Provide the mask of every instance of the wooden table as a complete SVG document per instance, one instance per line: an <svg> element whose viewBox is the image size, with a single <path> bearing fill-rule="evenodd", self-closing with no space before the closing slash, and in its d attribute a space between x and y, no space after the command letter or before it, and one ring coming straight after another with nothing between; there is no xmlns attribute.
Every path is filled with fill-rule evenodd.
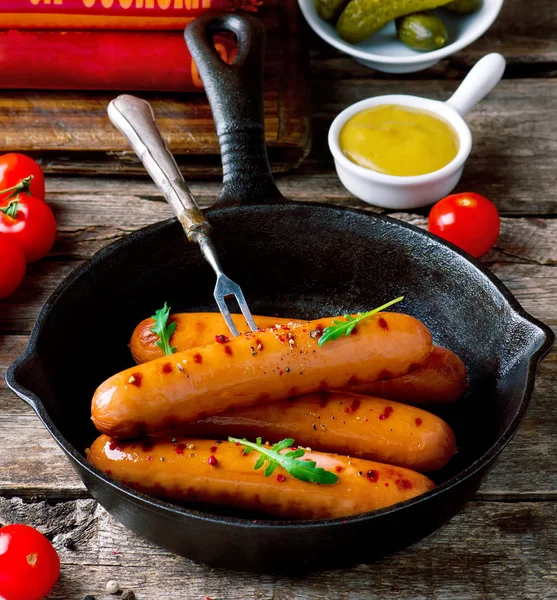
<svg viewBox="0 0 557 600"><path fill-rule="evenodd" d="M417 545L374 564L295 579L217 571L160 550L127 531L94 502L36 416L0 382L0 522L32 523L53 539L63 562L61 579L48 599L80 600L89 594L106 599L105 585L110 578L135 591L138 600L189 600L290 599L357 600L364 598L542 600L557 598L557 355L554 351L540 367L534 399L522 426L473 501L447 525ZM557 119L557 4L552 0L507 0L499 21L480 41L428 71L399 79L367 70L307 33L311 41L314 142L312 154L300 169L279 179L280 189L291 198L362 207L338 182L326 145L326 131L333 117L348 104L371 95L403 91L445 100L474 62L486 52L500 50L510 62L504 82L468 117L476 143L459 190L473 190L494 199L504 218L500 240L482 261L508 286L529 313L557 328L557 187L556 183ZM170 216L152 184L145 179L50 177L47 181L48 199L56 213L59 225L58 241L49 257L30 268L25 284L12 298L0 303L0 375L23 349L39 309L55 286L84 259L125 233ZM197 181L191 186L205 207L217 197L219 183ZM394 216L424 226L425 212Z"/></svg>

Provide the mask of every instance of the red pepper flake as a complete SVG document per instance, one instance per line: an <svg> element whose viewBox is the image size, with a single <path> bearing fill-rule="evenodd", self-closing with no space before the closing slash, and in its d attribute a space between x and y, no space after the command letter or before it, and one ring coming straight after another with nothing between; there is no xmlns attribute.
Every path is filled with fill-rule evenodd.
<svg viewBox="0 0 557 600"><path fill-rule="evenodd" d="M164 363L166 364L162 367L162 371L164 374L168 374L172 372L172 365L169 363Z"/></svg>
<svg viewBox="0 0 557 600"><path fill-rule="evenodd" d="M389 487L389 483L387 483L389 482L385 483L385 487Z"/></svg>
<svg viewBox="0 0 557 600"><path fill-rule="evenodd" d="M240 442L235 442L235 445L238 446L240 445Z"/></svg>
<svg viewBox="0 0 557 600"><path fill-rule="evenodd" d="M285 341L285 340L284 336L280 335L278 335L278 338L280 342L284 343Z"/></svg>
<svg viewBox="0 0 557 600"><path fill-rule="evenodd" d="M366 478L369 479L370 482L374 483L378 481L378 478L379 476L377 472L372 470L369 470L366 475Z"/></svg>
<svg viewBox="0 0 557 600"><path fill-rule="evenodd" d="M422 423L423 422L421 418L416 418L415 420L416 426L420 426Z"/></svg>
<svg viewBox="0 0 557 600"><path fill-rule="evenodd" d="M231 347L229 346L225 346L224 350L227 355L231 356L233 355L233 351Z"/></svg>
<svg viewBox="0 0 557 600"><path fill-rule="evenodd" d="M305 334L306 330L305 327L304 329L303 327L302 332L304 332Z"/></svg>
<svg viewBox="0 0 557 600"><path fill-rule="evenodd" d="M395 483L399 488L400 489L405 490L412 489L413 486L411 482L407 479L399 479L395 481Z"/></svg>
<svg viewBox="0 0 557 600"><path fill-rule="evenodd" d="M151 456L147 456L146 459L148 461L152 461L153 459L153 457Z"/></svg>
<svg viewBox="0 0 557 600"><path fill-rule="evenodd" d="M343 467L339 465L338 464L335 468L335 469L337 473L341 473L343 471Z"/></svg>
<svg viewBox="0 0 557 600"><path fill-rule="evenodd" d="M104 471L106 473L104 474L111 475L112 473L113 472L109 469L108 469Z"/></svg>
<svg viewBox="0 0 557 600"><path fill-rule="evenodd" d="M175 453L178 455L183 455L186 447L186 445L182 443L179 443L175 448Z"/></svg>
<svg viewBox="0 0 557 600"><path fill-rule="evenodd" d="M133 373L130 377L128 381L128 383L129 383L137 387L141 387L142 379L143 375L140 373Z"/></svg>
<svg viewBox="0 0 557 600"><path fill-rule="evenodd" d="M388 332L389 328L387 321L382 317L380 317L378 321L379 326L384 330Z"/></svg>
<svg viewBox="0 0 557 600"><path fill-rule="evenodd" d="M282 474L277 474L276 479L279 482L284 482L286 479L286 477Z"/></svg>
<svg viewBox="0 0 557 600"><path fill-rule="evenodd" d="M263 343L258 339L255 340L257 350L260 351L264 348Z"/></svg>
<svg viewBox="0 0 557 600"><path fill-rule="evenodd" d="M322 336L323 332L323 327L318 325L315 329L310 331L310 337L317 340Z"/></svg>
<svg viewBox="0 0 557 600"><path fill-rule="evenodd" d="M282 371L283 370L279 371L279 376L281 376L285 373Z"/></svg>
<svg viewBox="0 0 557 600"><path fill-rule="evenodd" d="M200 364L202 363L203 359L201 355L202 354L196 353L194 356L194 362Z"/></svg>
<svg viewBox="0 0 557 600"><path fill-rule="evenodd" d="M113 551L113 555L116 556L120 555L122 553L119 551Z"/></svg>
<svg viewBox="0 0 557 600"><path fill-rule="evenodd" d="M378 416L379 420L384 420L388 418L394 411L394 409L390 406L385 407L385 408L383 413Z"/></svg>
<svg viewBox="0 0 557 600"><path fill-rule="evenodd" d="M222 335L216 335L215 337L215 341L220 344L224 344L229 342L230 340L228 336L224 335L220 334Z"/></svg>
<svg viewBox="0 0 557 600"><path fill-rule="evenodd" d="M281 325L281 329L283 330L290 331L290 328L289 327L285 325Z"/></svg>
<svg viewBox="0 0 557 600"><path fill-rule="evenodd" d="M210 449L210 452L213 454L217 452L218 448L216 446L212 446Z"/></svg>
<svg viewBox="0 0 557 600"><path fill-rule="evenodd" d="M212 455L208 457L207 463L212 466L216 466L218 462L217 458L213 455Z"/></svg>

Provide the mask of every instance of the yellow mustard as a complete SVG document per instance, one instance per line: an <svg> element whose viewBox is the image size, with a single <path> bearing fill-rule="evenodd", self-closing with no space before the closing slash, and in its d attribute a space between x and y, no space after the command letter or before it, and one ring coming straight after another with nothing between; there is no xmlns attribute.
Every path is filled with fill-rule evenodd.
<svg viewBox="0 0 557 600"><path fill-rule="evenodd" d="M349 119L340 132L339 144L344 154L352 161L361 166L384 174L400 176L413 176L427 174L440 169L449 163L456 157L459 147L458 136L451 126L444 120L427 111L395 105L379 105L359 112Z"/></svg>

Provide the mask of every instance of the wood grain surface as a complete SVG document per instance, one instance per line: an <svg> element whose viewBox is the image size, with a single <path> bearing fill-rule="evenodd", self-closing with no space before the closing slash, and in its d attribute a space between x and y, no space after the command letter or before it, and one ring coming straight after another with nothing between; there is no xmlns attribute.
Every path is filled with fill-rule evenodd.
<svg viewBox="0 0 557 600"><path fill-rule="evenodd" d="M88 593L98 600L109 600L103 588L109 579L118 579L122 588L133 589L138 600L387 600L557 600L557 351L553 350L540 367L532 402L521 427L468 507L433 535L414 546L373 564L297 578L262 576L215 570L167 553L127 531L93 501L60 450L29 407L14 396L2 381L7 366L23 351L36 315L52 290L77 266L105 245L138 228L172 216L152 184L144 176L131 178L140 169L120 154L83 156L43 154L43 165L51 175L47 180L48 197L59 224L57 243L47 258L30 267L24 285L0 306L0 523L27 522L38 527L52 539L62 558L62 577L47 600L83 600ZM338 182L325 140L330 120L347 104L371 95L403 91L440 99L447 98L473 63L491 50L503 51L509 62L506 78L469 117L475 144L459 190L471 189L492 198L503 215L501 235L495 247L482 260L509 288L528 312L557 329L557 188L555 184L557 139L557 2L540 0L534 4L518 0L506 0L500 19L479 41L428 71L400 78L369 71L307 33L311 48L312 125L314 133L312 153L300 168L280 177L279 188L295 201L332 203L377 211L353 198ZM210 206L219 195L220 182L204 177L218 172L218 163L209 168L188 157L183 166L201 206ZM391 215L425 228L427 210ZM81 177L93 167L112 176Z"/></svg>
<svg viewBox="0 0 557 600"><path fill-rule="evenodd" d="M0 152L19 150L33 153L45 160L45 171L81 172L91 174L107 172L141 173L142 167L124 138L109 121L106 112L109 101L122 92L78 92L22 90L2 90L0 97ZM269 0L259 13L266 26L268 34L265 68L265 103L266 135L276 172L286 171L299 164L310 150L309 91L307 76L307 56L300 33L301 21L296 0ZM192 172L216 173L220 171L218 143L210 109L204 93L173 94L140 92L140 96L152 104L159 126L169 146L180 162L186 164ZM106 160L111 156L117 161Z"/></svg>

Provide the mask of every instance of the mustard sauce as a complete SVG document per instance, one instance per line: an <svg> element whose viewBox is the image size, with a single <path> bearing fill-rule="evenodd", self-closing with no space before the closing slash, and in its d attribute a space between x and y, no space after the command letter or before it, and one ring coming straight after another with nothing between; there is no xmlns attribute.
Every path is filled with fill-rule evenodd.
<svg viewBox="0 0 557 600"><path fill-rule="evenodd" d="M459 148L458 135L447 122L430 112L403 106L389 105L379 105L359 112L349 119L340 132L339 143L344 154L353 162L363 167L385 174L399 176L417 176L437 171L451 162L457 155Z"/></svg>

